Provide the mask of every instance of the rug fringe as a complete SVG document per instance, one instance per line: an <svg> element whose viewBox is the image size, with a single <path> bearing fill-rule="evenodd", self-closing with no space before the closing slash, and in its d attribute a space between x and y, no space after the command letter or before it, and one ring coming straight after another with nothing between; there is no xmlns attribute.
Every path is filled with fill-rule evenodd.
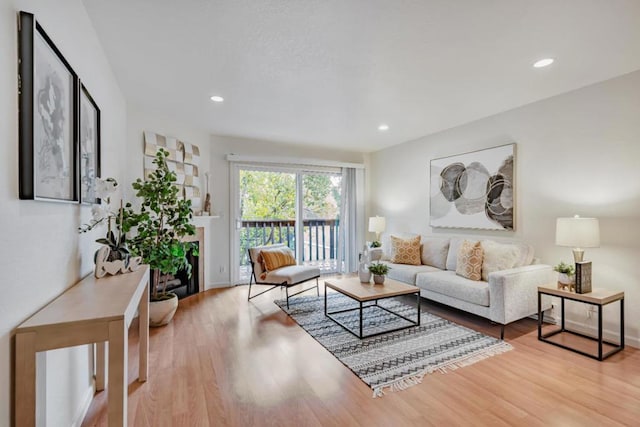
<svg viewBox="0 0 640 427"><path fill-rule="evenodd" d="M437 371L443 374L471 365L496 355L502 354L513 349L511 345L503 341L493 346L483 349L481 353L472 355L465 358L460 358L440 366L427 368L413 375L399 379L393 382L377 386L373 388L373 398L381 397L388 392L395 392L405 390L421 383L425 374L430 374Z"/></svg>

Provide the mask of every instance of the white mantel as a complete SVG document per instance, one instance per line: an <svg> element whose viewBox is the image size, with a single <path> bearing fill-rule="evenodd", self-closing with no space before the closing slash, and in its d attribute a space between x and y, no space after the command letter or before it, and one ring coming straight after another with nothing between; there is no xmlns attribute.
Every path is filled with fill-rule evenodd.
<svg viewBox="0 0 640 427"><path fill-rule="evenodd" d="M209 279L210 281L210 269L212 264L209 258L210 250L210 245L211 221L220 217L218 216L193 216L192 222L197 228L201 228L204 232L203 241L203 247L200 251L201 253L199 258L204 264L204 277L200 285L200 291L210 289Z"/></svg>

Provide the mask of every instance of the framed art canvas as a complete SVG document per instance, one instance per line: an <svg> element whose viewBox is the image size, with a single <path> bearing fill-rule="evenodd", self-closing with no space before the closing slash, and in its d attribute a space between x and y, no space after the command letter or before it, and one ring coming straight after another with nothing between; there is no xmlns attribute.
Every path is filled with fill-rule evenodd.
<svg viewBox="0 0 640 427"><path fill-rule="evenodd" d="M96 177L100 176L100 111L97 105L83 84L81 84L80 99L80 142L79 146L80 150L79 156L80 166L80 202L90 204L99 203L95 190L95 181Z"/></svg>
<svg viewBox="0 0 640 427"><path fill-rule="evenodd" d="M432 227L496 230L514 230L515 188L514 181L515 143L502 146L431 160L430 169L430 223Z"/></svg>
<svg viewBox="0 0 640 427"><path fill-rule="evenodd" d="M77 75L42 28L36 21L33 14L20 11L18 28L19 34L19 184L19 195L21 199L29 199L78 202L77 127L79 88Z"/></svg>

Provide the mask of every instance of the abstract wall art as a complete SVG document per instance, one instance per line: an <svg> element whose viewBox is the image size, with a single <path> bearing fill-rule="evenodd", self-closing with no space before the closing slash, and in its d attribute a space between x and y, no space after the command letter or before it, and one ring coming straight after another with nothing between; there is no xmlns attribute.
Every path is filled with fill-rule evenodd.
<svg viewBox="0 0 640 427"><path fill-rule="evenodd" d="M181 197L192 201L192 209L197 213L201 211L202 204L201 197L199 179L199 170L200 152L198 146L169 137L145 130L144 135L145 148L144 146L144 172L146 178L155 168L153 160L159 147L168 151L169 155L167 159L167 164L170 170L176 173L177 180L176 184L179 188Z"/></svg>
<svg viewBox="0 0 640 427"><path fill-rule="evenodd" d="M95 179L100 176L100 110L84 85L81 85L80 104L80 199L82 203L92 204L99 203L95 190Z"/></svg>
<svg viewBox="0 0 640 427"><path fill-rule="evenodd" d="M514 230L515 188L514 180L515 144L508 144L502 146L431 160L430 167L430 227L479 229L490 230Z"/></svg>
<svg viewBox="0 0 640 427"><path fill-rule="evenodd" d="M35 19L33 14L20 11L19 22L19 175L19 195L21 199L34 199L78 202L78 168L77 161L79 80L77 75L55 45Z"/></svg>

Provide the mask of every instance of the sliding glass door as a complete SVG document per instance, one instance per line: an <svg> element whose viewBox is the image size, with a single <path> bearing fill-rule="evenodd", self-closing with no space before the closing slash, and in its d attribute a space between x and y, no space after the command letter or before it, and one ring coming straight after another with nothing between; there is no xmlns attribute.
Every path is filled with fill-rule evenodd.
<svg viewBox="0 0 640 427"><path fill-rule="evenodd" d="M324 272L336 272L338 265L338 238L341 195L341 174L337 171L309 171L309 170L237 165L235 169L235 214L236 222L234 239L232 280L236 283L248 283L251 272L247 249L254 246L284 243L295 251L298 262L308 265L316 265Z"/></svg>

